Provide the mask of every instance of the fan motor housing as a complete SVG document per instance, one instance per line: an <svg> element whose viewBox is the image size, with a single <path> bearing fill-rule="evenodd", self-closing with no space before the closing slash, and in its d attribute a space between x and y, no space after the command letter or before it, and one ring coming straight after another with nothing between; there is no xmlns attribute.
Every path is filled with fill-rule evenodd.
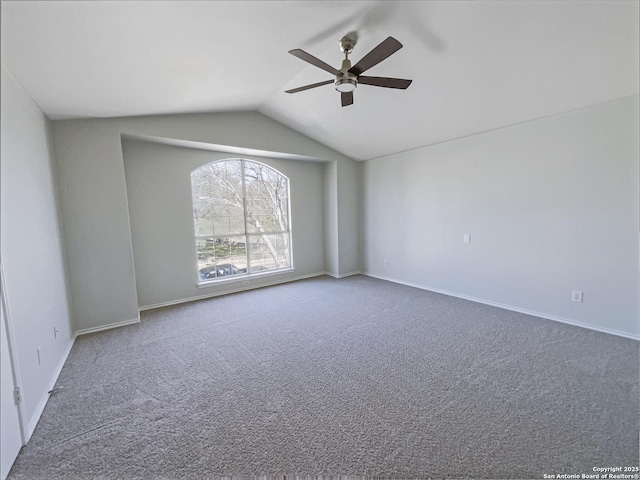
<svg viewBox="0 0 640 480"><path fill-rule="evenodd" d="M345 58L342 63L342 68L340 69L341 75L336 77L335 89L340 92L350 92L354 91L357 87L357 76L348 71L351 67L351 63L349 59Z"/></svg>

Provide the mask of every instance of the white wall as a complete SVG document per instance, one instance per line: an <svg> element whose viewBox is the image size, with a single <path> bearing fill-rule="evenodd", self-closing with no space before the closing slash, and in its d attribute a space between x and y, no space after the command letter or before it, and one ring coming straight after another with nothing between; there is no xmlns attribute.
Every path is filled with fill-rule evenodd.
<svg viewBox="0 0 640 480"><path fill-rule="evenodd" d="M20 381L23 397L25 418L31 434L48 397L47 391L57 376L72 344L72 323L66 279L62 237L59 222L57 194L50 140L50 123L33 101L3 65L1 81L1 137L1 255L6 285L7 316L11 322L20 370ZM38 363L37 348L41 352L41 364ZM54 338L54 326L59 330Z"/></svg>
<svg viewBox="0 0 640 480"><path fill-rule="evenodd" d="M5 480L23 444L23 439L19 407L15 401L14 393L16 386L13 376L15 371L13 365L8 338L8 327L5 320L3 291L0 290L0 334L0 449L0 480Z"/></svg>
<svg viewBox="0 0 640 480"><path fill-rule="evenodd" d="M229 146L310 157L331 163L352 165L353 161L255 112L187 115L60 121L53 122L53 134L66 246L68 254L69 274L77 328L82 332L138 320L138 308L133 253L121 142L121 134L148 137L159 137L205 143L209 145ZM361 243L358 228L338 233L340 244L331 244L326 247L338 257L341 253L346 266L361 269L357 261L349 257L357 252ZM338 230L340 220L337 211L345 218L358 217L348 212L359 207L356 203L337 204L336 213L326 212L326 228ZM341 202L340 189L350 187L342 182L335 186L325 184L324 194L336 188L336 202ZM324 175L326 180L332 179L332 175Z"/></svg>
<svg viewBox="0 0 640 480"><path fill-rule="evenodd" d="M540 315L638 337L638 264L639 200L638 100L635 96L474 136L369 161L364 165L366 269L372 275L533 312ZM572 289L584 291L584 303L570 302ZM463 243L463 234L471 234L471 244Z"/></svg>
<svg viewBox="0 0 640 480"><path fill-rule="evenodd" d="M200 288L196 285L197 278L196 255L193 228L191 186L191 172L204 164L221 159L238 157L232 154L174 146L162 145L146 141L126 140L123 144L123 152L139 306L144 307L174 302L185 299L237 290L245 277L233 282ZM276 277L256 277L249 279L251 287L323 272L325 267L324 246L323 163L261 158L243 155L242 158L252 159L273 167L290 179L291 218L295 272L281 274Z"/></svg>

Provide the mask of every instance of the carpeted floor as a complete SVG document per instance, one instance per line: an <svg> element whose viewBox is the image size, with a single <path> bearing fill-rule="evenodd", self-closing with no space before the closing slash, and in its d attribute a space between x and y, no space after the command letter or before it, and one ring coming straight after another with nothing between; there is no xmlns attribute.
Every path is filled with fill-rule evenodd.
<svg viewBox="0 0 640 480"><path fill-rule="evenodd" d="M363 276L338 280L323 277L144 312L140 324L78 338L57 383L65 388L52 396L28 446L21 451L9 479L122 479L145 478L187 479L231 475L349 475L387 477L527 479L560 474L594 474L594 467L638 466L639 447L639 342L461 300Z"/></svg>

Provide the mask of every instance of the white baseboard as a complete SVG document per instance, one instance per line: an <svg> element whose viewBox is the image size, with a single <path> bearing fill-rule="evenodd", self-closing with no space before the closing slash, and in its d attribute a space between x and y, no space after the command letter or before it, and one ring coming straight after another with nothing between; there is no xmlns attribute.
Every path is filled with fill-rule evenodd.
<svg viewBox="0 0 640 480"><path fill-rule="evenodd" d="M100 331L140 322L140 316L135 319L116 323L98 327L80 330L75 332L73 337L69 343L56 367L44 393L41 398L33 414L26 427L25 437L26 436L25 442L29 441L39 421L51 394L47 393L54 388L60 374L69 355L77 337L86 334Z"/></svg>
<svg viewBox="0 0 640 480"><path fill-rule="evenodd" d="M634 340L640 341L640 336L612 329L586 324L569 319L535 311L500 303L460 294L453 292L404 281L396 279L365 272L364 275L371 277L433 292L467 300L516 312L534 316L571 325L618 336Z"/></svg>
<svg viewBox="0 0 640 480"><path fill-rule="evenodd" d="M186 298L139 307L139 310L142 311L174 305L225 295L276 285L324 275L328 275L327 271L310 274L297 276L284 279L277 279L269 282L253 285L245 286L238 288L221 292L217 292Z"/></svg>
<svg viewBox="0 0 640 480"><path fill-rule="evenodd" d="M101 326L78 330L74 333L77 336L88 334L120 327L133 324L141 322L139 314L137 318L114 323Z"/></svg>
<svg viewBox="0 0 640 480"><path fill-rule="evenodd" d="M39 402L34 413L29 422L26 429L26 441L28 442L36 428L38 421L39 421L49 399L50 395L48 392L53 389L75 342L76 337L75 334L69 343L55 369L46 389Z"/></svg>
<svg viewBox="0 0 640 480"><path fill-rule="evenodd" d="M350 276L361 274L364 272L358 271L354 271L352 272L341 274L336 274L328 272L325 272L325 274L332 277L337 279L344 278Z"/></svg>

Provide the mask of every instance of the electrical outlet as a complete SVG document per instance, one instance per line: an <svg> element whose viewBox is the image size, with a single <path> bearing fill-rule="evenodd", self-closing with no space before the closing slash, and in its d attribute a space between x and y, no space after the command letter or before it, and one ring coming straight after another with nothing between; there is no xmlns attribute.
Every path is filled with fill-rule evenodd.
<svg viewBox="0 0 640 480"><path fill-rule="evenodd" d="M389 261L388 259L384 259L383 262L385 268L388 267Z"/></svg>
<svg viewBox="0 0 640 480"><path fill-rule="evenodd" d="M583 292L581 291L572 291L571 300L574 302L582 303L583 301Z"/></svg>
<svg viewBox="0 0 640 480"><path fill-rule="evenodd" d="M469 234L464 234L463 237L463 242L468 244L471 243L471 235Z"/></svg>
<svg viewBox="0 0 640 480"><path fill-rule="evenodd" d="M242 284L243 286L247 286L251 283L248 281L243 281Z"/></svg>

